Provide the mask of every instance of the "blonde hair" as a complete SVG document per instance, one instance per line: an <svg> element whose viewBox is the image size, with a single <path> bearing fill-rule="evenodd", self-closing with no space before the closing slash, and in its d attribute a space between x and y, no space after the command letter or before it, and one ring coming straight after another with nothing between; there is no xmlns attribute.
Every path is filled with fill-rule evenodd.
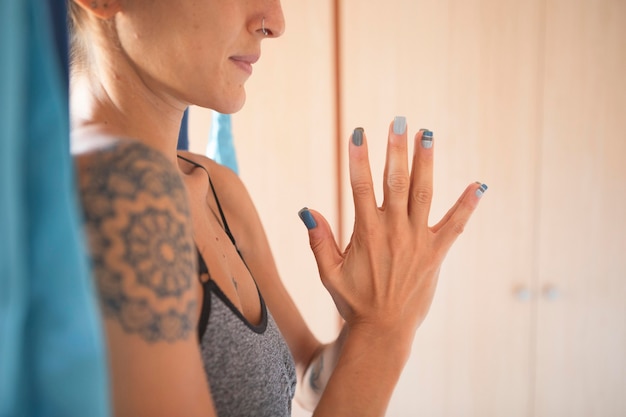
<svg viewBox="0 0 626 417"><path fill-rule="evenodd" d="M66 0L67 8L67 20L69 39L70 66L72 69L83 68L86 63L87 49L83 37L84 24L85 14L84 10L72 0Z"/></svg>

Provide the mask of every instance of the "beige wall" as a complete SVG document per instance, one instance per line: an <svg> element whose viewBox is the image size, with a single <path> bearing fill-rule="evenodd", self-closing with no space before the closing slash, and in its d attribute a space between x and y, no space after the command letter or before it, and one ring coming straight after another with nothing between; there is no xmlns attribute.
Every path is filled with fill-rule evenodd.
<svg viewBox="0 0 626 417"><path fill-rule="evenodd" d="M374 174L381 178L387 125L397 115L406 115L411 133L422 127L434 130L437 149L433 222L442 215L469 181L484 181L491 187L476 214L444 264L440 285L431 313L417 335L412 356L389 409L389 416L626 416L626 251L626 165L626 0L390 0L341 0L341 138L336 138L332 14L332 0L282 0L288 25L285 37L264 43L264 55L248 85L249 99L245 109L232 118L242 177L255 199L269 235L284 280L317 335L330 340L338 328L333 306L320 283L305 233L295 213L305 204L326 213L333 226L343 221L344 235L349 237L352 221L352 204L345 170L341 172L344 193L337 201L336 153L337 139L344 148L352 128L363 125L368 135ZM192 148L203 152L208 130L208 111L191 110Z"/></svg>

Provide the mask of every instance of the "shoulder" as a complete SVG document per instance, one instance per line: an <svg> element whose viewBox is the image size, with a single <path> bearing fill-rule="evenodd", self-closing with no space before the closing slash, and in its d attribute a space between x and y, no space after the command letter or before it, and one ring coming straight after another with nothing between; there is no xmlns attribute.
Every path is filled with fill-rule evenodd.
<svg viewBox="0 0 626 417"><path fill-rule="evenodd" d="M186 151L178 151L179 155L205 168L209 173L212 181L216 187L220 184L220 188L233 188L232 192L245 192L245 186L236 173L229 168L216 162L208 157L203 155Z"/></svg>
<svg viewBox="0 0 626 417"><path fill-rule="evenodd" d="M246 187L238 175L228 167L221 165L209 158L205 156L189 152L179 152L180 155L204 167L210 175L211 180L219 199L221 205L229 212L236 213L239 209L244 209L252 202Z"/></svg>
<svg viewBox="0 0 626 417"><path fill-rule="evenodd" d="M189 218L190 213L185 189L176 167L160 152L140 142L129 140L110 140L96 147L74 155L78 171L79 189L87 220L102 221L112 216L120 216L124 214L141 213L145 210L157 207L183 222Z"/></svg>
<svg viewBox="0 0 626 417"><path fill-rule="evenodd" d="M255 206L245 185L239 176L229 168L219 164L205 156L188 152L179 152L180 155L206 168L209 174L216 193L220 203L224 211L230 226L237 240L238 245L242 250L249 244L253 244L256 240L257 235L261 232L261 224Z"/></svg>
<svg viewBox="0 0 626 417"><path fill-rule="evenodd" d="M193 334L196 306L193 281L196 263L190 220L190 212L185 189L176 167L161 153L139 142L127 140L111 140L101 145L75 155L78 173L79 191L84 214L84 220L94 272L98 285L102 308L106 317L119 323L124 332L138 335L148 342L171 341L191 338Z"/></svg>
<svg viewBox="0 0 626 417"><path fill-rule="evenodd" d="M138 141L111 139L87 150L73 155L75 159L81 186L81 191L85 191L97 185L112 192L115 196L138 199L138 195L131 193L136 192L146 193L154 197L179 197L184 188L176 167L160 152ZM181 204L179 208L184 211L186 204ZM180 202L186 202L184 197ZM146 197L142 193L142 198Z"/></svg>

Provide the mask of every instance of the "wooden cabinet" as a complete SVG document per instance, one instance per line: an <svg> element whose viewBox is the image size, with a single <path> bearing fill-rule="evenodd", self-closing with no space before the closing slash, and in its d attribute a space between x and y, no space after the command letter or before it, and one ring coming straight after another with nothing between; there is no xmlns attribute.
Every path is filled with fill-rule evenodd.
<svg viewBox="0 0 626 417"><path fill-rule="evenodd" d="M441 284L429 317L417 334L413 355L401 380L389 410L389 416L626 416L626 138L626 10L624 1L486 0L440 2L388 0L383 8L378 2L342 1L342 84L344 137L355 126L366 127L377 178L381 178L387 126L395 115L407 115L411 135L423 126L435 131L436 151L435 196L432 222L437 220L469 180L488 182L490 190L463 235L448 257L441 274ZM352 217L350 194L344 196L346 234Z"/></svg>
<svg viewBox="0 0 626 417"><path fill-rule="evenodd" d="M626 1L552 0L547 2L543 87L540 172L537 192L536 289L538 296L536 308L535 395L535 413L537 417L586 416L617 417L626 415Z"/></svg>

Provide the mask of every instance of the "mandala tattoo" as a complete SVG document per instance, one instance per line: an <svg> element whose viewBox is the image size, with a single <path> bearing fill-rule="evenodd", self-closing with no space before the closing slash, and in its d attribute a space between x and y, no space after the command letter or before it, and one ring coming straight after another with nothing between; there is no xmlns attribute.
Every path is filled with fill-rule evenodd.
<svg viewBox="0 0 626 417"><path fill-rule="evenodd" d="M150 208L144 212L132 215L127 226L123 231L127 243L125 257L129 264L135 265L138 270L138 282L143 285L152 288L158 297L179 296L189 287L189 276L181 276L179 261L176 256L177 250L189 251L193 249L189 244L185 235L185 225L172 219L167 211Z"/></svg>
<svg viewBox="0 0 626 417"><path fill-rule="evenodd" d="M80 190L84 209L85 225L89 242L94 274L97 279L100 298L105 317L116 319L126 332L137 334L149 342L173 342L191 337L195 329L196 302L190 297L196 268L195 251L189 225L190 214L183 184L174 166L156 151L136 142L124 142L90 157L88 165L80 170Z"/></svg>

